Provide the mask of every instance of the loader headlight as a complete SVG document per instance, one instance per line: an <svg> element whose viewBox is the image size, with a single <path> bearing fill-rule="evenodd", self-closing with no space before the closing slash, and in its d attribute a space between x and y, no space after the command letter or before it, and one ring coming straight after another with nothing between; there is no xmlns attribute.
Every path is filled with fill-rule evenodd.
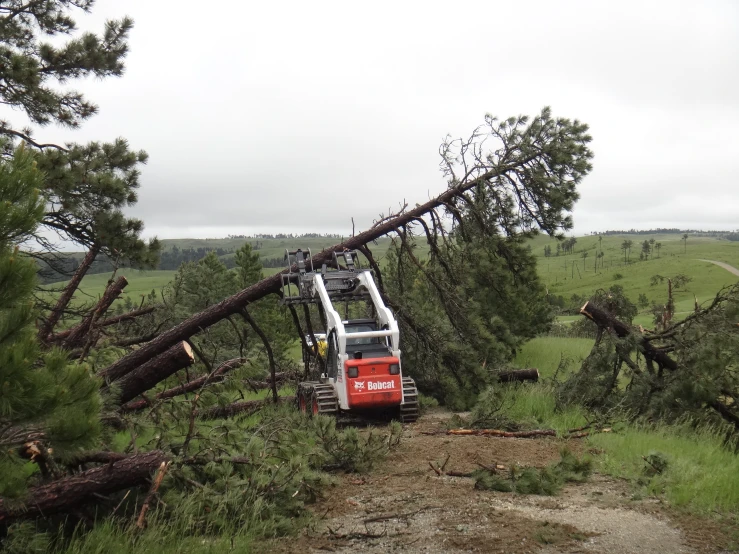
<svg viewBox="0 0 739 554"><path fill-rule="evenodd" d="M392 375L398 375L400 372L400 368L399 364L391 364L389 367L389 373Z"/></svg>
<svg viewBox="0 0 739 554"><path fill-rule="evenodd" d="M354 378L358 377L358 367L354 366L355 367L349 367L348 370L348 375L350 378Z"/></svg>

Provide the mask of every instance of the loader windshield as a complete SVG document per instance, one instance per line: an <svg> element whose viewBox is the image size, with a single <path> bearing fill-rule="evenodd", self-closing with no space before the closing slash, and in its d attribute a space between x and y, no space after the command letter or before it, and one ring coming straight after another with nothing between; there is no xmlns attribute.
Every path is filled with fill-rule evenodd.
<svg viewBox="0 0 739 554"><path fill-rule="evenodd" d="M354 324L350 323L345 325L345 332L348 333L365 332L376 331L376 324L368 323ZM372 338L361 338L347 339L347 346L368 345L372 345L381 344L380 339L381 338L376 337Z"/></svg>

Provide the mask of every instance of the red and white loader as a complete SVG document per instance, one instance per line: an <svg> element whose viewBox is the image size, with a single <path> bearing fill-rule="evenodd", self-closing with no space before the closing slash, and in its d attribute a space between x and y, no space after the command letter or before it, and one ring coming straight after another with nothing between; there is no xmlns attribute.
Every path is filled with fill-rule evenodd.
<svg viewBox="0 0 739 554"><path fill-rule="evenodd" d="M314 271L309 250L286 251L288 267L297 266L297 270L282 275L283 304L317 304L326 326L325 368L312 380L299 383L296 395L300 411L311 414L348 414L371 417L389 414L403 422L414 422L418 416L418 395L413 378L403 377L398 324L391 311L386 307L376 286L370 270L358 268L358 255L354 251L334 252L334 268L329 268L324 264L320 271ZM361 319L342 319L334 306L334 302L348 303L357 301L366 303L374 317Z"/></svg>

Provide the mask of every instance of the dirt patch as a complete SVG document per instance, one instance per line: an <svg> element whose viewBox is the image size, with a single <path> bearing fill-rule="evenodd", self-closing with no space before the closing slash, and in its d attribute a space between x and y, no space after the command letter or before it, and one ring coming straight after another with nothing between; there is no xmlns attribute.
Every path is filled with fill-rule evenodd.
<svg viewBox="0 0 739 554"><path fill-rule="evenodd" d="M554 439L513 439L444 435L444 414L434 413L405 428L401 446L378 468L368 476L344 475L313 508L316 518L315 524L296 539L271 541L264 549L274 552L354 552L381 553L399 551L411 553L474 552L497 552L514 553L547 552L643 553L648 554L718 552L724 542L700 532L699 520L671 513L655 500L633 500L629 484L596 475L586 483L567 486L556 498L475 490L472 478L438 476L429 465L429 461L438 467L447 460L446 471L470 472L482 464L527 465L544 466L558 459L562 446L577 451L584 447L582 441L565 441Z"/></svg>

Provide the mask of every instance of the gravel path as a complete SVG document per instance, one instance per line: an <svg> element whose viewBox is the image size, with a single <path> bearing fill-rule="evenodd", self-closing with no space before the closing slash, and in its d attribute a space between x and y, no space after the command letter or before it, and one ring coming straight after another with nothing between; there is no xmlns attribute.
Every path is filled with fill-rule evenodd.
<svg viewBox="0 0 739 554"><path fill-rule="evenodd" d="M698 260L714 264L728 271L734 275L739 276L739 269L736 268L726 263L718 261L712 260L702 259Z"/></svg>
<svg viewBox="0 0 739 554"><path fill-rule="evenodd" d="M587 483L568 485L558 496L550 497L475 490L473 479L434 474L428 463L438 466L447 461L446 469L464 473L477 469L479 463L521 464L543 466L559 458L559 451L565 444L576 452L582 452L588 447L583 441L546 439L509 439L460 436L453 437L443 434L445 420L450 413L436 412L422 417L418 423L406 426L400 447L380 466L368 475L343 475L313 509L319 519L301 536L264 545L262 551L283 554L319 554L323 552L381 554L401 551L408 554L435 554L463 552L521 554L535 553L662 554L718 553L717 540L702 520L684 519L672 512L657 498L636 498L629 483L594 474Z"/></svg>

